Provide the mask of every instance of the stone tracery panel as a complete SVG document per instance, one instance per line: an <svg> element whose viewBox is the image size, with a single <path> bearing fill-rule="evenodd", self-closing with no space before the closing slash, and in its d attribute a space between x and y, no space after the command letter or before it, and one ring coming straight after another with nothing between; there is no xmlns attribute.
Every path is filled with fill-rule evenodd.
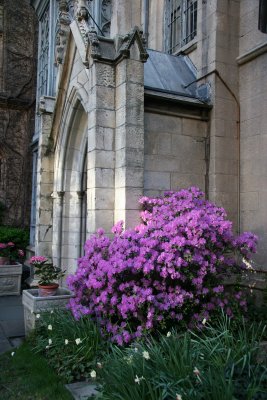
<svg viewBox="0 0 267 400"><path fill-rule="evenodd" d="M100 20L101 25L101 29L105 36L109 36L110 34L111 13L111 8L112 4L111 0L102 0L101 3L101 22Z"/></svg>

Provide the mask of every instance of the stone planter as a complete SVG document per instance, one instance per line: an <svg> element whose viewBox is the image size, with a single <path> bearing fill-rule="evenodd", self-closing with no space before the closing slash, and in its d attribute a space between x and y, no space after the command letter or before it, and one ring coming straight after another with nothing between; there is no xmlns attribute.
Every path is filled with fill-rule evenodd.
<svg viewBox="0 0 267 400"><path fill-rule="evenodd" d="M73 292L65 288L59 287L55 296L39 297L38 293L38 289L32 289L24 290L23 293L22 301L24 308L24 316L25 332L26 336L36 327L36 323L38 320L35 315L45 312L57 309L64 309L69 301L74 296Z"/></svg>
<svg viewBox="0 0 267 400"><path fill-rule="evenodd" d="M22 264L16 263L17 264L7 265L0 265L0 296L4 296L15 295L19 296L21 291L21 284L22 268Z"/></svg>

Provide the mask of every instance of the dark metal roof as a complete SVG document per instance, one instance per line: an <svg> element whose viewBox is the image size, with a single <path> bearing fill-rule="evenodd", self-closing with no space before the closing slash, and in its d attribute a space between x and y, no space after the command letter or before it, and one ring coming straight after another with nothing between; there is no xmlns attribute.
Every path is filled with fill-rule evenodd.
<svg viewBox="0 0 267 400"><path fill-rule="evenodd" d="M181 96L197 98L196 91L197 86L194 82L196 78L192 68L189 67L189 65L184 56L175 56L157 51L147 49L149 57L144 66L144 79L145 89L148 89L162 92L176 94ZM189 83L193 83L190 86L186 87Z"/></svg>

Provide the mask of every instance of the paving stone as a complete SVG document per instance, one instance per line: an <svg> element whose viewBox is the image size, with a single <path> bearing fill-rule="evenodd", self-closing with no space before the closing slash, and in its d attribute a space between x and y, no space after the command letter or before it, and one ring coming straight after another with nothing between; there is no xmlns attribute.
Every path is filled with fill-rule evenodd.
<svg viewBox="0 0 267 400"><path fill-rule="evenodd" d="M99 394L99 391L96 390L96 386L95 384L91 384L87 382L75 382L77 383L73 383L65 385L65 386L70 392L75 400L86 400L92 396L95 395Z"/></svg>
<svg viewBox="0 0 267 400"><path fill-rule="evenodd" d="M8 351L12 350L12 347L7 338L0 338L0 354L2 354Z"/></svg>
<svg viewBox="0 0 267 400"><path fill-rule="evenodd" d="M0 298L0 354L4 353L18 347L22 344L24 337L24 322L22 302L21 296L4 296Z"/></svg>
<svg viewBox="0 0 267 400"><path fill-rule="evenodd" d="M2 327L6 336L6 337L10 338L11 337L16 337L25 336L24 321L23 319L21 320L16 320L0 321L0 324Z"/></svg>

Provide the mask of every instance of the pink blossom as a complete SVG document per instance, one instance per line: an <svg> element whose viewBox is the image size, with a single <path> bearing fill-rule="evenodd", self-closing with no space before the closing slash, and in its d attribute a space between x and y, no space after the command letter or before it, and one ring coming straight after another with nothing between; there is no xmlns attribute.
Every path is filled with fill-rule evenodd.
<svg viewBox="0 0 267 400"><path fill-rule="evenodd" d="M30 263L34 265L39 264L45 263L45 262L49 260L46 257L42 256L32 256L29 261Z"/></svg>
<svg viewBox="0 0 267 400"><path fill-rule="evenodd" d="M198 189L193 187L179 192L166 192L163 198L151 198L145 197L139 200L144 209L140 215L143 222L133 229L122 230L123 224L121 220L113 228L114 237L109 239L101 228L85 244L85 256L79 259L76 273L67 279L68 285L75 293L76 297L70 300L69 306L75 318L87 313L98 321L104 334L120 345L127 343L140 337L148 331L159 330L169 330L175 321L176 326L186 327L199 326L204 319L210 319L214 313L223 308L232 317L231 299L224 290L221 276L242 272L242 265L238 265L234 253L246 258L256 251L257 236L247 232L236 238L232 231L232 223L226 220L225 210L204 199L204 194ZM245 309L246 305L241 294L237 292L238 305Z"/></svg>

